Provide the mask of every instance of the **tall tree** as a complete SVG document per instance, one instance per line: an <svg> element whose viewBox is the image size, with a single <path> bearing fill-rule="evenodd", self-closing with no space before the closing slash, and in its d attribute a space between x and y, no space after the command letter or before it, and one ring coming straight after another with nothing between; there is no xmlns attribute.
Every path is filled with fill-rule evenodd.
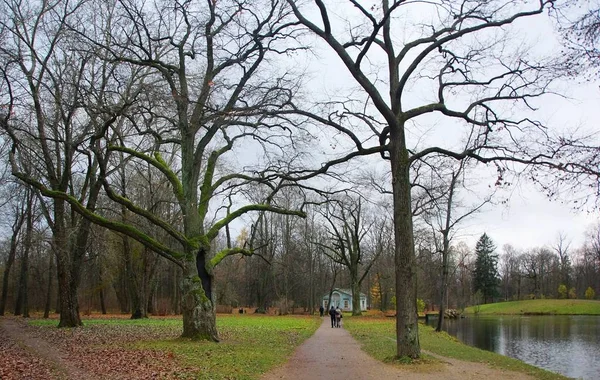
<svg viewBox="0 0 600 380"><path fill-rule="evenodd" d="M23 317L29 318L29 267L30 257L33 245L34 223L34 193L31 189L27 189L25 197L26 212L26 218L24 238L22 243L21 266L17 296L15 304L14 315L23 315Z"/></svg>
<svg viewBox="0 0 600 380"><path fill-rule="evenodd" d="M441 255L441 283L439 291L439 315L436 332L442 331L445 311L445 302L448 290L448 284L451 266L450 259L451 242L460 223L480 210L491 201L491 195L485 197L481 200L469 205L461 203L460 190L466 190L465 175L468 160L462 160L456 165L451 165L448 174L444 173L442 164L436 166L437 172L444 184L442 193L431 200L432 207L426 210L424 216L425 221L433 230L433 238L436 252ZM474 193L471 198L475 198Z"/></svg>
<svg viewBox="0 0 600 380"><path fill-rule="evenodd" d="M114 122L125 107L130 91L114 83L122 84L121 79L90 51L82 48L71 28L83 20L81 12L84 2L57 1L53 2L35 1L25 3L11 0L2 3L1 23L4 38L0 53L7 104L7 111L2 117L1 126L11 140L10 162L13 175L48 197L40 204L43 214L52 231L52 245L56 258L60 306L59 327L73 327L81 325L77 294L83 261L91 228L91 221L77 216L74 211L79 207L89 212L95 211L102 183L97 178L97 158L92 153L103 131ZM117 94L107 91L109 81L118 89ZM69 207L69 198L77 201L74 208Z"/></svg>
<svg viewBox="0 0 600 380"><path fill-rule="evenodd" d="M534 164L566 171L574 170L574 165L561 165L553 144L538 144L549 139L541 123L518 113L532 111L530 101L545 94L553 79L552 70L543 58L528 56L520 43L512 45L508 42L515 30L512 26L516 21L543 14L554 1L534 0L522 2L506 0L462 2L447 1L415 2L400 0L383 0L368 7L359 1L349 0L332 5L320 0L309 2L287 0L298 20L337 56L360 92L353 88L346 99L338 90L335 98L325 100L314 108L297 106L291 112L325 126L336 134L331 147L341 146L343 152L319 167L318 174L330 171L339 164L358 156L378 154L389 161L393 197L397 312L396 317L397 355L415 358L420 354L416 305L417 276L411 202L411 166L433 154L443 154L459 160L470 157L481 163L496 162L500 181L508 168L507 162ZM430 121L432 113L446 119L436 131L443 142L426 144L426 139L419 140L419 123ZM471 135L475 137L470 147L458 146L446 130L465 127L466 133L452 132L452 136ZM302 171L294 178L309 178L312 174ZM434 90L428 94L417 91L425 88ZM417 133L416 143L410 139Z"/></svg>
<svg viewBox="0 0 600 380"><path fill-rule="evenodd" d="M473 276L473 288L475 292L481 292L484 302L493 301L494 298L498 296L498 284L499 286L497 265L498 261L498 256L495 252L496 247L491 239L484 233L477 242L475 249L475 264Z"/></svg>
<svg viewBox="0 0 600 380"><path fill-rule="evenodd" d="M349 275L352 295L352 315L361 315L360 292L362 284L381 251L380 250L369 253L365 251L363 240L372 230L374 221L368 221L365 213L362 198L355 199L348 197L329 204L323 216L328 222L327 228L330 240L329 244L317 243L323 248L326 255L346 269Z"/></svg>
<svg viewBox="0 0 600 380"><path fill-rule="evenodd" d="M571 289L571 273L572 267L570 255L571 242L567 240L567 237L563 233L559 233L556 239L555 243L552 248L556 253L558 255L560 267L560 283L565 285L567 289Z"/></svg>
<svg viewBox="0 0 600 380"><path fill-rule="evenodd" d="M89 173L98 174L98 180L111 200L147 222L140 224L100 215L65 188L45 186L24 176L20 177L60 204L68 203L86 219L130 237L182 268L183 276L181 282L183 322L183 337L218 341L215 314L214 267L227 257L236 254L252 254L250 246L235 246L214 252L213 243L221 231L233 221L252 211L267 211L304 217L299 205L292 205L292 210L276 206L275 193L291 184L261 173L260 166L278 167L284 172L291 159L277 156L292 153L289 131L283 124L266 123L265 116L289 102L296 84L289 80L286 68L276 71L274 65L263 68L267 62L296 49L294 26L283 3L269 0L250 4L243 0L163 2L152 3L133 0L116 3L86 2L87 23L71 24L69 30L77 32L84 50L95 54L117 82L95 90L89 96L116 102L114 108L90 106L89 113L106 119L90 140L91 144L80 149L98 160L98 170L90 168ZM142 162L156 169L172 188L172 214L179 214L180 222L173 224L151 210L126 197L115 185L114 169L135 162ZM234 147L263 147L266 161L253 166L233 154ZM258 203L246 202L244 188L261 187L266 195ZM116 118L136 132L119 139L117 132L125 129L114 127ZM149 226L160 229L171 238L168 242L153 233ZM116 151L127 157L124 161L109 161ZM169 161L164 158L164 152L177 152L177 160ZM221 207L229 197L234 200L229 207ZM126 121L118 116L125 112L128 117ZM112 90L103 96L101 89Z"/></svg>
<svg viewBox="0 0 600 380"><path fill-rule="evenodd" d="M8 298L9 278L15 259L17 252L18 245L22 239L22 227L26 219L26 204L22 202L12 204L7 201L4 206L10 206L13 210L13 217L14 219L11 226L11 235L8 256L4 267L2 285L2 291L0 299L0 316L4 315ZM24 187L13 184L14 185L9 187L14 190L13 194L17 194L17 198L26 192Z"/></svg>

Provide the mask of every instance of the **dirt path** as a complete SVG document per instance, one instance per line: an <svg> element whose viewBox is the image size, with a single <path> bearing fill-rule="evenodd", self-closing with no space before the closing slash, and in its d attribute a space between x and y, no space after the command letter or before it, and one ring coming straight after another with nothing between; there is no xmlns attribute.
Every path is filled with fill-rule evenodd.
<svg viewBox="0 0 600 380"><path fill-rule="evenodd" d="M5 317L0 320L0 337L6 337L10 341L15 342L19 348L34 357L42 359L43 365L51 367L52 374L61 379L95 379L88 373L83 371L71 363L58 348L45 341L34 336L28 331L25 322L20 318L15 318Z"/></svg>
<svg viewBox="0 0 600 380"><path fill-rule="evenodd" d="M348 379L389 379L426 380L453 379L457 380L489 378L494 379L528 380L533 378L522 373L493 369L483 364L468 362L437 356L442 362L439 367L423 372L423 369L400 368L382 363L372 358L362 351L357 341L343 328L332 328L327 317L315 334L300 346L289 361L282 366L264 375L261 380L292 379L313 379L323 377L329 380Z"/></svg>

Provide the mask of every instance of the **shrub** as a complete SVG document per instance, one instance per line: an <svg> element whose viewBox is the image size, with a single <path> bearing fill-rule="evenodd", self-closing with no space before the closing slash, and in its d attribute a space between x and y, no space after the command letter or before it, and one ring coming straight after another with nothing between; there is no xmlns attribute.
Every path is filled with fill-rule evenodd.
<svg viewBox="0 0 600 380"><path fill-rule="evenodd" d="M426 305L424 301L421 299L417 299L417 311L420 313L424 312L425 310Z"/></svg>
<svg viewBox="0 0 600 380"><path fill-rule="evenodd" d="M574 287L572 287L569 291L569 298L572 299L576 299L577 297L576 291Z"/></svg>
<svg viewBox="0 0 600 380"><path fill-rule="evenodd" d="M558 288L558 294L560 299L564 299L567 298L567 289L566 285L562 284L560 284Z"/></svg>
<svg viewBox="0 0 600 380"><path fill-rule="evenodd" d="M591 300L595 298L595 291L590 287L588 287L585 292L585 298L589 300Z"/></svg>

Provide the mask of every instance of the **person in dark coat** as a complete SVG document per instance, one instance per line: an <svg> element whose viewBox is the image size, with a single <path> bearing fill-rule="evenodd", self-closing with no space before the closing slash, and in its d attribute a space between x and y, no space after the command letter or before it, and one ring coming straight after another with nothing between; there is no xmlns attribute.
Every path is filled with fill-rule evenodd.
<svg viewBox="0 0 600 380"><path fill-rule="evenodd" d="M322 304L319 309L320 315L320 317L323 317L324 315L324 308Z"/></svg>
<svg viewBox="0 0 600 380"><path fill-rule="evenodd" d="M329 314L331 318L331 327L334 328L336 324L336 311L333 305L332 305L329 311Z"/></svg>

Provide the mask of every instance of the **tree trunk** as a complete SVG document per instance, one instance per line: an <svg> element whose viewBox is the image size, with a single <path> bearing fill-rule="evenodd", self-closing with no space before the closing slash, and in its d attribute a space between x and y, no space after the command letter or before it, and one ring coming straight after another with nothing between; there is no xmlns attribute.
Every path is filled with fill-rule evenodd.
<svg viewBox="0 0 600 380"><path fill-rule="evenodd" d="M360 316L362 313L360 303L360 284L357 278L353 275L351 287L352 293L352 315L355 316Z"/></svg>
<svg viewBox="0 0 600 380"><path fill-rule="evenodd" d="M101 265L98 261L97 263L98 275L98 283L99 293L101 312L104 316L107 312L105 301L104 291L103 278L103 274Z"/></svg>
<svg viewBox="0 0 600 380"><path fill-rule="evenodd" d="M24 246L21 262L20 279L17 300L15 307L15 311L14 315L22 315L26 318L29 318L28 289L29 255L32 247L33 231L33 193L29 191L27 197L26 220L26 226Z"/></svg>
<svg viewBox="0 0 600 380"><path fill-rule="evenodd" d="M79 314L79 308L77 294L73 292L71 275L72 275L69 266L68 254L66 252L62 252L58 255L57 262L58 283L60 296L60 319L58 327L77 327L83 325Z"/></svg>
<svg viewBox="0 0 600 380"><path fill-rule="evenodd" d="M124 269L125 268L121 267L115 281L113 281L113 288L119 305L119 309L122 314L130 313L129 303L127 282L125 278Z"/></svg>
<svg viewBox="0 0 600 380"><path fill-rule="evenodd" d="M26 297L27 287L27 275L28 257L28 253L26 248L22 253L20 272L18 285L17 290L17 297L15 302L14 311L15 316L25 315L24 306Z"/></svg>
<svg viewBox="0 0 600 380"><path fill-rule="evenodd" d="M16 254L17 240L19 229L15 230L17 231L13 231L13 235L11 238L11 242L10 249L5 268L4 269L2 288L2 295L0 301L0 316L4 316L8 294L9 278L11 269L15 259Z"/></svg>
<svg viewBox="0 0 600 380"><path fill-rule="evenodd" d="M413 231L411 201L411 190L409 173L410 165L408 158L403 127L400 125L390 129L390 156L392 175L395 245L396 304L397 357L419 358L420 354L420 347L418 333L418 322L416 306L417 278Z"/></svg>
<svg viewBox="0 0 600 380"><path fill-rule="evenodd" d="M70 251L68 241L66 228L65 227L64 202L56 199L54 203L55 227L53 233L54 234L53 245L57 259L57 270L58 286L60 305L60 319L58 327L77 327L82 325L79 313L79 308L77 294L73 293L73 289L71 285L73 281L72 276Z"/></svg>
<svg viewBox="0 0 600 380"><path fill-rule="evenodd" d="M158 280L152 282L148 298L147 307L147 313L150 314L156 314L155 299L156 292L158 285Z"/></svg>
<svg viewBox="0 0 600 380"><path fill-rule="evenodd" d="M45 319L49 318L50 311L51 305L51 301L53 290L53 286L54 266L54 262L55 258L53 253L51 252L49 256L48 275L47 292L43 318Z"/></svg>
<svg viewBox="0 0 600 380"><path fill-rule="evenodd" d="M448 267L448 254L446 250L443 254L442 273L442 281L440 295L439 314L437 326L435 331L439 332L442 331L444 316L445 313L444 302L447 292L448 276L449 272Z"/></svg>
<svg viewBox="0 0 600 380"><path fill-rule="evenodd" d="M180 281L181 273L181 269L176 266L172 266L173 272L171 277L173 281L172 284L171 291L172 309L175 314L181 314L181 286L180 288L181 280Z"/></svg>
<svg viewBox="0 0 600 380"><path fill-rule="evenodd" d="M206 269L206 256L209 250L204 248L200 248L195 261L186 261L181 285L182 293L181 307L183 314L183 332L182 337L189 338L196 340L208 340L218 342L219 340L216 325L216 311L214 305L214 294L212 290L213 282L213 275Z"/></svg>
<svg viewBox="0 0 600 380"><path fill-rule="evenodd" d="M131 319L138 319L147 318L146 308L146 304L141 296L140 288L138 278L139 274L133 269L131 246L128 237L123 234L122 239L123 254L125 262L126 274L127 282L131 304Z"/></svg>

